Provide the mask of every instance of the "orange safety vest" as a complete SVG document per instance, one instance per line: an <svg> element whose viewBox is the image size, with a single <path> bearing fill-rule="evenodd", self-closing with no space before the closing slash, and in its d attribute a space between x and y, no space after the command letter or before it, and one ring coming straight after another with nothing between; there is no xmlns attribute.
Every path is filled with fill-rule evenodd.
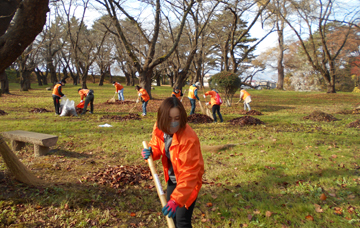
<svg viewBox="0 0 360 228"><path fill-rule="evenodd" d="M172 95L172 96L175 95L175 97L178 97L176 98L181 99L181 95L180 97L181 93L180 91L177 93L176 94L173 90Z"/></svg>
<svg viewBox="0 0 360 228"><path fill-rule="evenodd" d="M58 90L58 87L63 85L60 84L62 83L59 83L54 86L52 95L55 95L59 97L63 97L59 94ZM62 91L62 88L61 89Z"/></svg>
<svg viewBox="0 0 360 228"><path fill-rule="evenodd" d="M117 93L118 91L123 89L124 87L119 83L115 82L115 88Z"/></svg>
<svg viewBox="0 0 360 228"><path fill-rule="evenodd" d="M89 89L82 89L78 92L81 98L82 101L84 97L86 97L89 92Z"/></svg>
<svg viewBox="0 0 360 228"><path fill-rule="evenodd" d="M201 151L199 139L193 129L187 124L182 132L173 134L172 144L169 149L172 164L177 184L175 190L171 193L170 199L175 201L180 207L184 206L188 209L197 197L202 185L202 176L204 173L204 163ZM166 183L169 179L168 172L168 159L165 153L164 132L157 128L157 124L155 123L152 134L152 138L149 144L152 148L152 152L153 160L158 160L161 156Z"/></svg>
<svg viewBox="0 0 360 228"><path fill-rule="evenodd" d="M191 85L189 88L189 90L188 97L192 99L196 99L195 95L194 94L196 89L197 91L197 87Z"/></svg>
<svg viewBox="0 0 360 228"><path fill-rule="evenodd" d="M205 94L206 96L210 95L211 97L211 98L210 102L211 106L216 105L216 92L211 90L211 91L206 92Z"/></svg>
<svg viewBox="0 0 360 228"><path fill-rule="evenodd" d="M146 90L142 88L140 90L139 88L139 93L141 93L141 97L143 100L145 102L149 100L150 100L150 98Z"/></svg>
<svg viewBox="0 0 360 228"><path fill-rule="evenodd" d="M250 97L250 95L247 91L243 89L244 90L239 91L242 92L243 92L243 97L241 99L245 100L249 95Z"/></svg>

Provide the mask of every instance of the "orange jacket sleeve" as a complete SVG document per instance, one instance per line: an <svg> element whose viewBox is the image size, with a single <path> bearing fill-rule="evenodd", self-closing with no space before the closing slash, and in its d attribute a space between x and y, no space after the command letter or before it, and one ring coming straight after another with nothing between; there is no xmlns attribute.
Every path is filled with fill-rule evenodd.
<svg viewBox="0 0 360 228"><path fill-rule="evenodd" d="M155 130L157 126L157 125L155 122L153 129L152 137L148 145L148 146L152 148L152 154L153 160L157 160L161 158L162 153L160 147L161 143L157 141L161 140L159 138L155 136Z"/></svg>
<svg viewBox="0 0 360 228"><path fill-rule="evenodd" d="M188 138L187 142L183 145L180 145L179 152L177 168L177 185L170 197L173 200L181 207L184 206L192 194L194 194L195 187L199 187L199 180L201 183L201 178L204 172L204 164L201 152L200 145L198 138Z"/></svg>

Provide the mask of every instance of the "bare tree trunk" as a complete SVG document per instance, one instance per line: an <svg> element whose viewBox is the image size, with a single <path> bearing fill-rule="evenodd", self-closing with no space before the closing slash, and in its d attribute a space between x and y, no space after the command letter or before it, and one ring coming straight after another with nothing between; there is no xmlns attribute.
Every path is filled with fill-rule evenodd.
<svg viewBox="0 0 360 228"><path fill-rule="evenodd" d="M151 93L151 81L153 70L151 69L147 69L147 70L140 73L139 80L139 85L147 91L150 97L151 98L152 98Z"/></svg>
<svg viewBox="0 0 360 228"><path fill-rule="evenodd" d="M277 85L277 89L279 90L283 90L284 78L284 68L283 64L284 52L284 39L283 34L284 22L283 20L279 23L281 23L281 29L278 21L277 24L278 41L279 49L279 54L277 64L278 78Z"/></svg>
<svg viewBox="0 0 360 228"><path fill-rule="evenodd" d="M31 89L30 83L30 79L31 71L24 69L26 70L21 71L20 74L20 83L21 89L19 90L24 91L29 91L27 90Z"/></svg>
<svg viewBox="0 0 360 228"><path fill-rule="evenodd" d="M40 86L44 85L43 84L42 81L42 77L40 73L40 71L39 73L36 69L35 72L35 73L37 77L39 87Z"/></svg>
<svg viewBox="0 0 360 228"><path fill-rule="evenodd" d="M130 74L126 72L124 72L125 76L126 84L128 86L130 86L130 81L132 77L131 74Z"/></svg>
<svg viewBox="0 0 360 228"><path fill-rule="evenodd" d="M11 93L9 91L9 83L7 75L5 71L4 71L0 73L0 77L1 89L2 92L0 93L4 93L3 94L5 93L7 94Z"/></svg>

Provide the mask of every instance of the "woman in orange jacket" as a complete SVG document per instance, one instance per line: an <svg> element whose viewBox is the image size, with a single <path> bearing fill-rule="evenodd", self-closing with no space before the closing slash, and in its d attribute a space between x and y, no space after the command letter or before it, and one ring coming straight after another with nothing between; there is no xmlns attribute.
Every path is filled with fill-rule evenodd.
<svg viewBox="0 0 360 228"><path fill-rule="evenodd" d="M215 123L217 122L216 113L216 111L220 119L220 122L223 122L223 120L222 116L220 112L220 106L222 103L222 101L219 95L217 90L215 89L210 90L212 91L207 91L204 95L204 99L205 97L210 95L211 97L211 99L209 103L207 103L207 105L210 104L212 107L212 111L214 122Z"/></svg>
<svg viewBox="0 0 360 228"><path fill-rule="evenodd" d="M149 149L143 149L142 154L143 158L148 159L151 153L154 161L161 158L166 182L167 182L167 204L162 210L163 214L173 218L177 228L184 227L191 227L191 219L196 200L202 184L202 176L204 173L204 164L198 137L191 127L187 123L187 115L183 105L176 97L170 97L163 101L158 110L157 121L154 126L151 140L149 144Z"/></svg>
<svg viewBox="0 0 360 228"><path fill-rule="evenodd" d="M138 95L141 99L142 103L142 109L143 111L142 116L146 116L147 112L146 113L146 109L149 99L150 101L150 97L146 90L141 87L137 85L136 87L135 85L135 89L138 91ZM139 97L136 102L137 104L139 100Z"/></svg>

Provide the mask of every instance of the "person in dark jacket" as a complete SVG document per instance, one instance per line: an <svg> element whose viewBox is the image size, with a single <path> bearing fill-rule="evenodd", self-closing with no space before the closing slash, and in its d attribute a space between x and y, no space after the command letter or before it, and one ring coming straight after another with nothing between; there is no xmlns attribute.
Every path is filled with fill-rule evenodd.
<svg viewBox="0 0 360 228"><path fill-rule="evenodd" d="M53 99L55 108L55 115L59 115L60 113L60 99L65 96L62 92L62 86L64 86L66 82L65 79L63 79L54 86L52 94Z"/></svg>
<svg viewBox="0 0 360 228"><path fill-rule="evenodd" d="M94 96L94 91L90 89L83 89L79 88L78 90L79 96L80 94L81 99L80 103L84 101L83 100L85 97L85 101L83 110L81 114L79 115L82 115L86 113L87 107L90 102L90 114L93 114L93 110L94 110L93 106Z"/></svg>

